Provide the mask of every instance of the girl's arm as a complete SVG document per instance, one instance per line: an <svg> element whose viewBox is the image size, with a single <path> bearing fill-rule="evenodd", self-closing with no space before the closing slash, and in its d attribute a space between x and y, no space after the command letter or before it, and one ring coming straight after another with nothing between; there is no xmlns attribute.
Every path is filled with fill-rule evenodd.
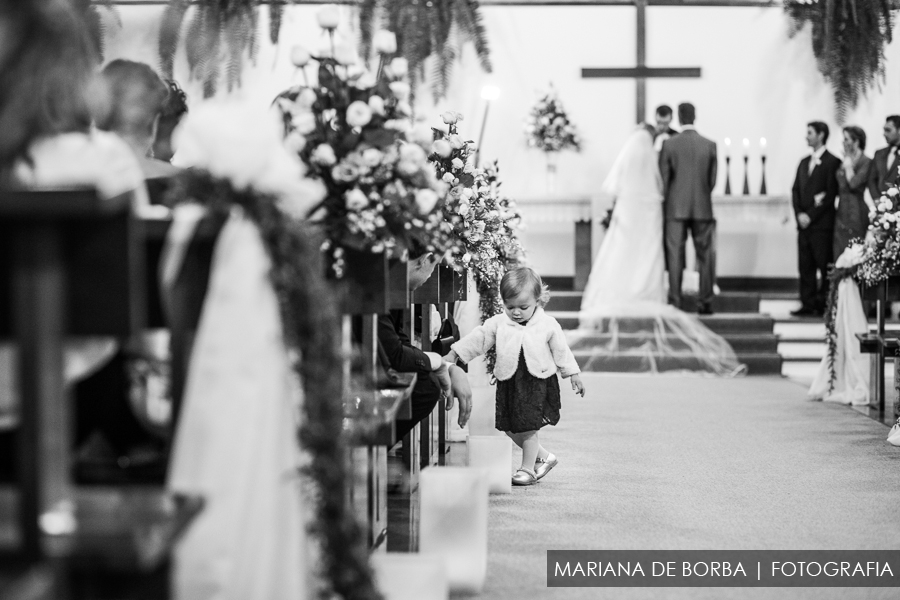
<svg viewBox="0 0 900 600"><path fill-rule="evenodd" d="M560 325L555 322L549 341L549 346L555 363L564 378L580 373L580 369L574 356L569 348Z"/></svg>
<svg viewBox="0 0 900 600"><path fill-rule="evenodd" d="M484 324L474 329L467 335L451 346L451 352L444 358L449 361L454 361L457 357L465 363L469 363L473 359L486 353L490 348L494 346L496 339L496 331L498 322L494 317L487 320Z"/></svg>

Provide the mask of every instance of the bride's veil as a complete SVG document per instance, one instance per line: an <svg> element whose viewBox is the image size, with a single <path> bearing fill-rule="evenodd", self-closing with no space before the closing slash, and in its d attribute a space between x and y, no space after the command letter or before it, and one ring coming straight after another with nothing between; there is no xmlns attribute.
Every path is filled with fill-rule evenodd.
<svg viewBox="0 0 900 600"><path fill-rule="evenodd" d="M657 155L653 147L653 138L646 126L642 124L630 135L615 161L602 187L603 191L618 199L657 197L661 195L662 181L659 169Z"/></svg>
<svg viewBox="0 0 900 600"><path fill-rule="evenodd" d="M579 313L580 329L566 332L571 349L581 356L582 368L587 371L647 372L676 371L704 372L728 376L743 374L747 367L741 364L727 341L704 325L698 318L663 302L628 297L613 300L614 294L603 293L591 295L586 292L585 297L592 306L583 306ZM647 126L642 123L628 138L603 185L603 191L615 197L616 204L662 200L662 183L652 135ZM607 287L615 288L615 282L597 282ZM661 245L663 232L660 226L659 241Z"/></svg>

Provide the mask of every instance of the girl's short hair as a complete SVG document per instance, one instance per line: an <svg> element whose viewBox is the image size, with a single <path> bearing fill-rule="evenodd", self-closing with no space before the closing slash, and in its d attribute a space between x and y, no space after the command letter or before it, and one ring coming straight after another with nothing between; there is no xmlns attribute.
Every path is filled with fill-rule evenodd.
<svg viewBox="0 0 900 600"><path fill-rule="evenodd" d="M500 284L500 294L502 299L505 300L516 297L523 291L528 290L532 292L539 306L544 307L550 299L549 287L543 283L541 277L532 269L528 267L516 267L506 272L502 278Z"/></svg>
<svg viewBox="0 0 900 600"><path fill-rule="evenodd" d="M101 72L101 76L107 87L109 106L106 114L97 116L96 124L99 129L123 134L148 135L152 134L154 124L164 108L169 95L169 88L150 66L144 63L121 59L117 59L107 64Z"/></svg>

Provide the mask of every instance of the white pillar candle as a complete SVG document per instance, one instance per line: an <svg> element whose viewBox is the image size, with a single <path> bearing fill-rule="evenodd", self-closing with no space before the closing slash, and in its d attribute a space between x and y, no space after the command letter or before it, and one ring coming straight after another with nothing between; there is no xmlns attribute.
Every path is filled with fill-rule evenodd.
<svg viewBox="0 0 900 600"><path fill-rule="evenodd" d="M468 467L473 468L480 468L485 470L487 478L489 493L511 493L512 440L505 436L469 436L467 443L468 459Z"/></svg>
<svg viewBox="0 0 900 600"><path fill-rule="evenodd" d="M497 431L495 427L495 394L496 386L478 386L472 388L472 410L468 424L469 434L478 436L503 435L502 433Z"/></svg>
<svg viewBox="0 0 900 600"><path fill-rule="evenodd" d="M386 600L449 600L449 589L444 559L438 556L408 553L374 553L369 559L374 572L377 586Z"/></svg>
<svg viewBox="0 0 900 600"><path fill-rule="evenodd" d="M482 590L486 574L487 554L488 485L483 470L463 467L432 467L422 471L420 478L420 553L442 557L445 561L450 592L478 593Z"/></svg>

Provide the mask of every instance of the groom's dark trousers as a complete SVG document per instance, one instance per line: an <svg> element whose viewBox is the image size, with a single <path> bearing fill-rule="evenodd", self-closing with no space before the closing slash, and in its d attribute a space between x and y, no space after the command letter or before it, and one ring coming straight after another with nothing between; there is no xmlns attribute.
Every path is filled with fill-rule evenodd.
<svg viewBox="0 0 900 600"><path fill-rule="evenodd" d="M660 171L663 182L665 226L665 252L668 265L669 283L668 301L680 309L681 300L682 275L684 267L684 249L689 230L695 247L700 282L698 309L710 309L714 294L713 288L715 281L715 234L716 226L712 208L711 193L716 181L717 171L717 157L716 144L700 135L692 126L686 126L682 133L664 142L660 155Z"/></svg>

